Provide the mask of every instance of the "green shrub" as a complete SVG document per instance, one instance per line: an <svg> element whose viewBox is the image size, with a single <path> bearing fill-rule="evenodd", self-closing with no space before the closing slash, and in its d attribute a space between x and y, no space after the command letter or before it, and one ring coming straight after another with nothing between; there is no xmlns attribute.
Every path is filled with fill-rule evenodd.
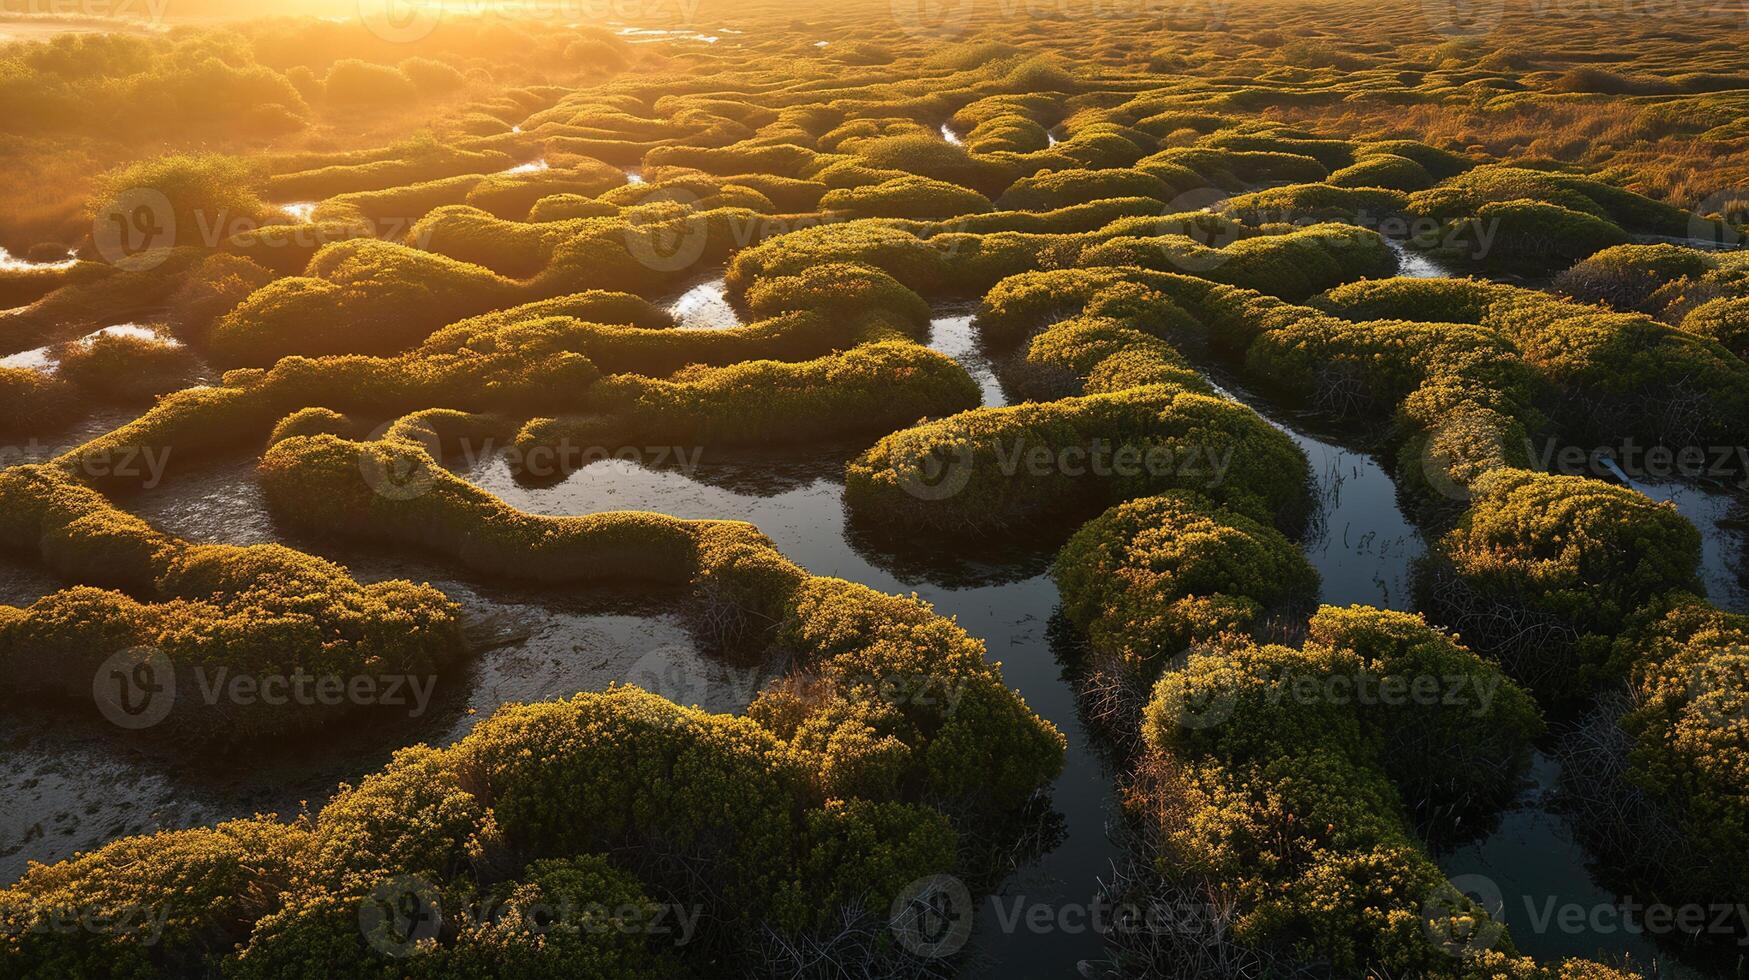
<svg viewBox="0 0 1749 980"><path fill-rule="evenodd" d="M173 331L193 343L203 344L213 321L233 309L251 293L273 279L273 273L250 259L230 254L221 253L209 256L191 269L178 288L168 299L170 323Z"/></svg>
<svg viewBox="0 0 1749 980"><path fill-rule="evenodd" d="M1503 269L1555 272L1612 246L1626 243L1629 235L1609 220L1557 205L1526 200L1483 203L1473 216L1449 223L1440 233L1438 253L1447 259L1465 261Z"/></svg>
<svg viewBox="0 0 1749 980"><path fill-rule="evenodd" d="M1362 144L1356 150L1356 162L1360 163L1369 157L1379 155L1390 155L1408 159L1416 163L1435 179L1442 180L1455 176L1474 165L1474 161L1455 153L1413 140L1388 140ZM1412 188L1397 188L1407 190Z"/></svg>
<svg viewBox="0 0 1749 980"><path fill-rule="evenodd" d="M385 105L410 101L418 96L418 90L409 76L395 67L351 58L335 61L323 78L323 92L326 99L334 104L352 106Z"/></svg>
<svg viewBox="0 0 1749 980"><path fill-rule="evenodd" d="M1597 643L1620 632L1630 615L1654 597L1675 589L1696 590L1700 540L1697 530L1670 505L1657 503L1632 490L1589 479L1505 469L1484 476L1471 485L1472 507L1441 542L1441 557L1475 596L1468 600L1479 626L1490 608L1523 610L1546 616L1563 630L1592 671L1603 666ZM1499 645L1503 638L1476 628L1465 629L1486 645Z"/></svg>
<svg viewBox="0 0 1749 980"><path fill-rule="evenodd" d="M183 154L158 157L118 168L100 176L88 207L100 235L112 235L124 250L133 244L202 246L212 244L210 236L228 237L230 228L261 223L274 211L257 196L257 180L246 164L236 158L215 154ZM168 205L168 214L155 202L161 199L141 195L160 195Z"/></svg>
<svg viewBox="0 0 1749 980"><path fill-rule="evenodd" d="M1749 694L1749 621L1688 597L1648 607L1640 622L1617 642L1618 652L1634 663L1635 705L1621 725L1634 742L1631 754L1631 790L1654 794L1661 809L1680 823L1681 849L1693 858L1677 857L1675 866L1647 869L1685 895L1707 900L1735 893L1745 874L1743 843L1749 839L1749 808L1745 808L1745 775L1739 762L1749 745L1742 707Z"/></svg>
<svg viewBox="0 0 1749 980"><path fill-rule="evenodd" d="M1294 183L1324 181L1329 175L1329 169L1314 158L1295 153L1232 150L1203 147L1180 147L1162 150L1137 162L1135 168L1142 171L1181 174L1186 170L1197 175L1202 184L1216 186L1229 191L1236 191L1260 184L1276 182Z"/></svg>
<svg viewBox="0 0 1749 980"><path fill-rule="evenodd" d="M452 91L463 86L466 82L461 72L451 65L434 59L414 56L399 62L396 67L413 85L420 94L428 96Z"/></svg>
<svg viewBox="0 0 1749 980"><path fill-rule="evenodd" d="M473 186L466 194L464 202L501 218L520 221L530 216L531 209L541 199L555 194L570 193L592 198L624 183L624 174L617 168L597 160L581 158L564 166L530 172L493 174Z"/></svg>
<svg viewBox="0 0 1749 980"><path fill-rule="evenodd" d="M6 413L0 421L0 432L36 434L54 430L70 421L78 411L74 392L63 380L37 370L25 368L0 367L0 403L6 406Z"/></svg>
<svg viewBox="0 0 1749 980"><path fill-rule="evenodd" d="M1229 401L1157 384L1047 403L974 410L888 435L847 468L846 501L857 515L880 523L964 533L1096 511L1123 499L1189 488L1259 521L1290 523L1303 509L1307 465L1295 446L1247 408ZM1092 460L1096 453L1128 461L1123 465L1081 467L1079 460Z"/></svg>
<svg viewBox="0 0 1749 980"><path fill-rule="evenodd" d="M1675 280L1698 278L1714 267L1706 253L1667 244L1650 245L1621 245L1605 249L1567 269L1554 279L1555 287L1579 302L1604 304L1623 311L1641 311L1661 287Z"/></svg>
<svg viewBox="0 0 1749 980"><path fill-rule="evenodd" d="M981 194L959 185L917 176L906 176L868 186L830 190L819 200L821 210L844 212L856 217L943 220L967 214L981 214L991 210L990 201Z"/></svg>
<svg viewBox="0 0 1749 980"><path fill-rule="evenodd" d="M1749 361L1749 297L1714 299L1693 308L1681 321L1680 329L1719 344L1741 360Z"/></svg>
<svg viewBox="0 0 1749 980"><path fill-rule="evenodd" d="M267 365L290 354L389 353L418 344L443 324L519 299L520 286L481 267L381 241L363 239L328 245L317 254L305 276L276 280L253 294L214 324L209 340L212 357L226 365Z"/></svg>
<svg viewBox="0 0 1749 980"><path fill-rule="evenodd" d="M115 333L102 333L92 338L71 344L62 352L58 370L66 380L97 397L124 402L148 401L186 386L198 368L198 359L186 346L158 338L147 338Z"/></svg>
<svg viewBox="0 0 1749 980"><path fill-rule="evenodd" d="M0 969L10 975L63 978L209 974L231 947L247 937L252 921L279 906L281 892L290 885L296 859L308 836L306 830L257 818L222 823L214 827L121 838L99 849L53 865L34 864L0 899L0 917L5 923ZM99 922L114 928L87 928Z"/></svg>
<svg viewBox="0 0 1749 980"><path fill-rule="evenodd" d="M1269 956L1330 962L1339 970L1388 969L1423 976L1470 975L1431 938L1449 930L1467 937L1486 914L1453 890L1405 825L1403 798L1428 791L1455 802L1475 793L1496 800L1510 795L1540 724L1533 703L1485 662L1414 616L1355 607L1343 611L1326 607L1314 617L1302 649L1230 641L1196 650L1161 678L1145 714L1144 741L1162 777L1144 819L1158 822L1160 874L1197 896L1232 900L1231 941ZM1342 693L1361 689L1360 678L1408 688L1424 676L1470 678L1457 702L1395 706ZM1492 976L1510 965L1514 975L1529 970L1503 934L1476 943L1473 967L1488 960ZM1455 749L1475 766L1450 777L1443 753Z"/></svg>
<svg viewBox="0 0 1749 980"><path fill-rule="evenodd" d="M1213 505L1196 494L1183 491L1121 503L1080 528L1057 555L1052 573L1062 593L1064 614L1088 633L1091 644L1135 664L1154 664L1199 643L1213 642L1225 634L1261 631L1273 622L1300 618L1314 605L1319 579L1300 551L1277 530Z"/></svg>
<svg viewBox="0 0 1749 980"><path fill-rule="evenodd" d="M999 203L1003 208L1033 211L1047 211L1114 198L1142 198L1159 202L1155 211L1197 185L1193 181L1175 185L1148 171L1120 169L1103 170L1071 169L1044 172L1015 181L1001 196Z"/></svg>
<svg viewBox="0 0 1749 980"><path fill-rule="evenodd" d="M1350 165L1334 171L1327 181L1334 186L1357 188L1365 187L1386 188L1404 192L1423 190L1434 185L1435 179L1422 165L1409 158L1388 153L1378 153L1363 157Z"/></svg>

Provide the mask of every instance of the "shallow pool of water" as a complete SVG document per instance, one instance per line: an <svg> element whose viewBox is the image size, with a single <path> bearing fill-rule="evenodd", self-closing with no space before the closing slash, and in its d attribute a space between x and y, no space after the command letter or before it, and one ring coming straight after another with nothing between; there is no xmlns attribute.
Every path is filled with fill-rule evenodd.
<svg viewBox="0 0 1749 980"><path fill-rule="evenodd" d="M1228 371L1212 365L1204 366L1217 390L1251 407L1268 423L1284 433L1306 454L1314 483L1315 511L1300 545L1322 580L1321 603L1344 606L1357 603L1395 610L1413 610L1412 573L1415 561L1426 551L1422 533L1401 511L1394 479L1371 454L1333 441L1326 421L1309 415L1284 411L1247 388Z"/></svg>
<svg viewBox="0 0 1749 980"><path fill-rule="evenodd" d="M72 341L46 345L0 357L0 367L34 370L47 374L57 373L62 350L70 343L88 343L102 336L117 336L160 341L171 346L182 346L181 342L150 327L134 323L125 323L101 328Z"/></svg>
<svg viewBox="0 0 1749 980"><path fill-rule="evenodd" d="M719 277L690 288L666 307L674 319L677 327L684 329L721 329L741 326L743 321L727 297L725 278Z"/></svg>
<svg viewBox="0 0 1749 980"><path fill-rule="evenodd" d="M1701 578L1708 597L1715 605L1733 612L1749 613L1749 569L1745 569L1746 549L1745 521L1749 519L1749 508L1742 495L1725 489L1684 483L1650 483L1633 480L1633 488L1656 500L1669 502L1700 531L1702 542Z"/></svg>
<svg viewBox="0 0 1749 980"><path fill-rule="evenodd" d="M0 246L0 271L61 270L70 268L78 262L76 253L70 252L66 258L48 261L34 261L13 255Z"/></svg>
<svg viewBox="0 0 1749 980"><path fill-rule="evenodd" d="M1431 257L1425 253L1410 247L1404 242L1398 239L1386 237L1385 241L1398 258L1399 264L1398 276L1409 278L1442 278L1464 276L1464 272L1455 269Z"/></svg>

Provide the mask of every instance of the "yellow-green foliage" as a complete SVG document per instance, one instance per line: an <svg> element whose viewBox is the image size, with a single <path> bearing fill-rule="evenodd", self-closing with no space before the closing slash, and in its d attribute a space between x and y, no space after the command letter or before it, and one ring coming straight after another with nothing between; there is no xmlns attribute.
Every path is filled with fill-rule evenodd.
<svg viewBox="0 0 1749 980"><path fill-rule="evenodd" d="M1048 403L975 410L886 436L847 469L847 503L857 512L886 523L967 532L1104 507L1117 500L1179 488L1193 489L1265 521L1297 510L1304 493L1305 462L1294 446L1247 408L1228 401L1160 384ZM1123 465L1092 467L1094 456L1124 459ZM938 486L958 487L945 495Z"/></svg>
<svg viewBox="0 0 1749 980"><path fill-rule="evenodd" d="M1599 252L1561 273L1555 280L1555 287L1580 302L1604 304L1623 311L1641 310L1666 284L1685 279L1698 279L1713 269L1715 264L1705 253L1669 244L1619 245Z"/></svg>
<svg viewBox="0 0 1749 980"><path fill-rule="evenodd" d="M0 895L0 920L6 925L0 969L10 974L63 978L204 974L248 936L254 920L277 909L310 834L303 828L260 818L222 823L214 827L126 837L97 850L54 865L33 865L17 883ZM114 929L67 928L69 917L84 917L72 921L113 923Z"/></svg>
<svg viewBox="0 0 1749 980"><path fill-rule="evenodd" d="M1711 898L1735 894L1744 877L1744 842L1749 839L1749 809L1744 802L1749 784L1741 761L1749 750L1749 722L1742 708L1749 697L1749 618L1724 612L1684 595L1649 608L1636 627L1618 640L1618 651L1637 663L1632 679L1636 692L1635 707L1621 724L1635 742L1631 755L1634 787L1652 794L1681 823L1682 847L1694 856L1679 868L1654 869L1662 876L1684 875L1684 893Z"/></svg>
<svg viewBox="0 0 1749 980"><path fill-rule="evenodd" d="M446 145L434 139L411 140L387 154L357 161L325 163L300 170L275 173L265 183L265 192L274 200L322 200L352 192L381 190L461 175L494 173L508 168L516 162L505 152L494 150L475 151Z"/></svg>
<svg viewBox="0 0 1749 980"><path fill-rule="evenodd" d="M1530 471L1529 436L1736 445L1749 414L1742 258L1629 240L1729 232L1685 207L1741 173L1740 72L1686 12L1615 26L1604 54L1539 12L1510 10L1495 38L1450 38L1420 12L1339 3L1291 39L1277 6L1172 11L1139 33L1119 19L977 17L963 42L939 44L896 9L866 38L788 10L747 8L715 40L464 17L409 45L356 25L288 19L133 35L112 31L0 47L0 125L15 152L9 245L78 244L83 262L0 270L0 351L61 344L61 376L0 370L1 423L35 435L77 411L71 392L159 402L54 462L0 472L0 545L76 585L0 615L0 685L17 701L86 701L94 667L118 648L157 646L184 669L436 675L463 654L455 605L405 581L361 585L337 565L281 547L203 547L160 532L99 494L140 483L120 458L267 445L258 474L270 508L286 527L431 551L478 574L559 583L646 581L678 596L710 650L793 666L738 716L711 715L629 688L501 709L455 746L409 749L308 816L125 839L27 875L0 896L0 974L25 976L651 977L832 970L847 939L870 976L919 972L879 921L906 883L943 872L988 882L984 856L1060 769L1065 741L1004 683L983 644L923 602L804 572L750 525L634 512L548 517L517 510L443 468L444 450L505 439L528 477L540 451L628 445L879 440L848 468L846 496L855 513L919 534L1032 525L1069 540L1054 566L1066 609L1099 654L1077 668L1132 670L1106 693L1140 764L1126 796L1166 888L1232 915L1220 935L1251 973L1620 980L1597 963L1533 964L1445 882L1407 816L1499 809L1541 728L1532 703L1493 666L1412 615L1323 608L1298 637L1317 577L1291 543L1309 505L1307 462L1289 438L1203 380L1179 348L1224 356L1262 392L1377 428L1409 501L1441 522L1425 571L1446 622L1555 694L1630 684L1628 796L1702 858L1633 875L1662 893L1732 903L1743 889L1744 622L1694 599L1697 537L1673 510L1620 487ZM936 298L984 294L976 324L1011 396L1056 399L985 410L966 371L920 346ZM165 193L176 232L160 266L95 262L83 238L134 185ZM412 958L383 957L360 912L405 875L442 901L445 927ZM1399 226L1451 259L1518 276L1560 272L1554 294L1482 282L1393 280ZM237 738L319 729L339 716L304 705L232 716L178 704L174 731ZM683 332L652 302L722 274L743 327ZM1460 700L1360 703L1293 692L1432 676L1466 681ZM663 902L700 910L709 940L679 952L637 928ZM56 929L69 910L111 917L137 906L167 912L162 935ZM99 172L148 142L173 155L112 170L92 194L38 201L47 176ZM115 338L67 346L96 328L165 319L189 349ZM1140 732L1126 685L1164 669ZM528 920L573 904L612 909L580 924ZM232 372L181 392L196 354ZM432 132L385 147L361 142L430 121ZM1483 940L1459 958L1433 939L1442 931ZM315 202L308 225L264 202ZM892 699L925 682L953 698ZM248 157L179 154L203 143Z"/></svg>
<svg viewBox="0 0 1749 980"><path fill-rule="evenodd" d="M72 418L77 410L74 393L65 382L37 370L22 368L0 367L0 404L5 406L5 415L0 418L0 429L8 433L38 433L54 430Z"/></svg>
<svg viewBox="0 0 1749 980"><path fill-rule="evenodd" d="M1692 215L1684 210L1593 179L1507 165L1483 165L1470 170L1411 198L1411 209L1420 214L1445 219L1488 214L1487 206L1530 201L1587 215L1605 224L1643 234L1688 235ZM1559 220L1562 237L1581 235L1581 230L1596 227L1591 223L1552 210L1528 211L1520 208L1496 213L1503 217L1511 212L1527 222L1536 217Z"/></svg>
<svg viewBox="0 0 1749 980"><path fill-rule="evenodd" d="M610 514L575 517L546 517L515 512L493 496L441 468L419 438L436 441L427 424L416 423L377 442L360 443L330 435L289 435L265 452L258 471L268 504L280 518L314 531L422 545L444 552L483 572L551 582L636 580L673 583L688 581L695 558L694 534L687 523L656 514Z"/></svg>
<svg viewBox="0 0 1749 980"><path fill-rule="evenodd" d="M1144 198L1158 202L1155 209L1178 210L1167 208L1168 204L1196 185L1175 185L1147 171L1118 169L1106 170L1069 169L1044 172L1015 181L1001 196L1000 204L1006 208L1034 211L1046 211L1113 198Z"/></svg>
<svg viewBox="0 0 1749 980"><path fill-rule="evenodd" d="M156 396L176 391L188 384L197 366L197 359L186 347L166 341L121 334L104 333L88 340L68 345L60 355L59 372L70 382L98 397L122 401L149 401Z"/></svg>
<svg viewBox="0 0 1749 980"><path fill-rule="evenodd" d="M1327 180L1334 186L1354 188L1385 188L1405 192L1422 190L1432 186L1436 180L1421 164L1409 158L1389 153L1377 153L1359 160L1353 164L1334 171Z"/></svg>
<svg viewBox="0 0 1749 980"><path fill-rule="evenodd" d="M991 210L991 203L982 194L959 185L925 177L905 176L862 187L833 189L822 196L818 204L821 210L843 212L856 217L944 220L962 215L984 213Z"/></svg>
<svg viewBox="0 0 1749 980"><path fill-rule="evenodd" d="M1693 308L1681 321L1680 329L1718 343L1742 360L1749 360L1749 297L1731 297L1711 300Z"/></svg>
<svg viewBox="0 0 1749 980"><path fill-rule="evenodd" d="M858 346L842 353L798 363L764 360L682 372L666 379L632 375L610 375L589 390L585 406L596 418L536 420L518 438L528 444L546 444L579 426L585 431L600 431L600 415L612 420L605 428L617 438L681 445L727 443L797 443L869 431L885 432L921 417L947 415L979 402L978 386L953 359L910 343L889 341Z"/></svg>
<svg viewBox="0 0 1749 980"><path fill-rule="evenodd" d="M1470 793L1496 799L1508 795L1540 724L1533 702L1488 664L1414 616L1368 609L1324 607L1313 617L1304 647L1264 646L1233 640L1193 650L1182 665L1163 674L1146 711L1146 745L1174 774L1163 788L1160 873L1198 894L1234 901L1233 940L1300 960L1320 958L1346 971L1380 970L1425 976L1466 975L1460 962L1430 938L1448 929L1467 937L1485 915L1462 895L1440 902L1452 890L1404 822L1403 798L1461 800ZM1401 704L1340 696L1363 678L1406 685L1425 676L1469 678L1456 699L1438 704ZM1531 964L1516 959L1504 934L1476 944L1477 953L1522 976ZM1459 765L1446 753L1456 751L1468 761Z"/></svg>
<svg viewBox="0 0 1749 980"><path fill-rule="evenodd" d="M109 656L137 646L160 649L193 691L197 671L259 677L304 671L317 677L398 676L433 677L463 651L456 606L435 590L400 580L361 585L335 564L277 545L193 545L163 534L52 468L30 465L7 470L0 480L7 515L0 547L33 554L68 579L117 585L151 599L143 602L117 591L82 587L55 593L0 619L6 687L27 695L87 698L94 676ZM253 736L322 726L325 715L359 707L353 704L309 705L291 699L247 712L192 696L175 700L170 717L179 732L200 736Z"/></svg>
<svg viewBox="0 0 1749 980"><path fill-rule="evenodd" d="M170 323L173 331L190 342L202 345L214 320L233 309L252 292L269 282L274 276L271 271L244 257L220 253L207 257L192 267L178 288L168 299Z"/></svg>
<svg viewBox="0 0 1749 980"><path fill-rule="evenodd" d="M1454 220L1439 232L1439 255L1501 269L1554 272L1609 247L1627 243L1629 235L1610 220L1559 205L1530 200L1483 203L1472 216Z"/></svg>
<svg viewBox="0 0 1749 980"><path fill-rule="evenodd" d="M1238 514L1213 506L1196 493L1178 492L1121 503L1079 529L1058 555L1052 572L1062 593L1064 613L1086 631L1093 645L1140 666L1173 656L1197 643L1212 642L1224 635L1254 632L1274 622L1297 618L1313 605L1319 580L1301 552L1278 531Z"/></svg>
<svg viewBox="0 0 1749 980"><path fill-rule="evenodd" d="M1442 542L1442 553L1459 576L1485 600L1547 613L1580 636L1612 636L1635 610L1666 591L1697 588L1700 535L1671 505L1654 502L1636 491L1589 479L1502 468L1471 483L1472 507Z"/></svg>
<svg viewBox="0 0 1749 980"><path fill-rule="evenodd" d="M212 355L225 365L267 365L290 354L390 353L415 345L445 323L520 299L521 286L480 267L370 238L331 244L317 253L305 275L277 280L257 291L215 323L208 341Z"/></svg>
<svg viewBox="0 0 1749 980"><path fill-rule="evenodd" d="M579 158L549 169L529 172L493 174L475 185L466 193L465 202L501 218L521 220L529 216L530 210L537 201L551 195L567 193L593 197L624 183L624 172L598 160Z"/></svg>
<svg viewBox="0 0 1749 980"><path fill-rule="evenodd" d="M1743 392L1749 377L1742 362L1715 343L1636 314L1623 314L1560 300L1538 291L1474 281L1400 279L1339 287L1314 300L1314 305L1356 322L1401 317L1479 325L1509 342L1553 392L1543 406L1566 426L1572 438L1614 439L1625 433L1678 444L1735 440L1748 405Z"/></svg>
<svg viewBox="0 0 1749 980"><path fill-rule="evenodd" d="M257 195L255 178L241 160L215 154L165 156L122 167L103 175L88 206L99 233L125 249L131 244L208 246L228 235L236 222L248 225L261 221L270 210Z"/></svg>

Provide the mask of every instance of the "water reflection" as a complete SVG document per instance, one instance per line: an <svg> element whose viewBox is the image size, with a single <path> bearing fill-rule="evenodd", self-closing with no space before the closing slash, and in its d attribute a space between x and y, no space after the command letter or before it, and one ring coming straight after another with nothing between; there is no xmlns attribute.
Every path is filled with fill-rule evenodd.
<svg viewBox="0 0 1749 980"><path fill-rule="evenodd" d="M719 277L693 287L682 294L667 307L677 326L683 329L721 329L742 326L742 320L726 295L726 279Z"/></svg>

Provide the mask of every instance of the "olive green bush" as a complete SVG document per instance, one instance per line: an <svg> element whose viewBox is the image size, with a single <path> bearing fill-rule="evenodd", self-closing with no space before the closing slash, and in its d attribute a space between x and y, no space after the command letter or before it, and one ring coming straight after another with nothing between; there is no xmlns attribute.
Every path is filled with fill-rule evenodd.
<svg viewBox="0 0 1749 980"><path fill-rule="evenodd" d="M480 267L369 238L326 245L312 261L306 275L276 280L255 292L214 324L207 342L213 358L228 366L264 366L290 354L388 353L416 344L444 323L520 299L521 286Z"/></svg>
<svg viewBox="0 0 1749 980"><path fill-rule="evenodd" d="M0 403L6 407L5 417L0 417L0 429L8 433L36 433L55 430L69 421L78 413L76 394L67 383L48 374L29 368L0 367Z"/></svg>
<svg viewBox="0 0 1749 980"><path fill-rule="evenodd" d="M1165 797L1147 815L1160 821L1158 871L1213 907L1228 908L1229 941L1292 961L1322 960L1344 970L1384 969L1424 976L1468 975L1471 965L1488 975L1537 976L1530 961L1517 957L1503 929L1447 883L1402 817L1404 797L1458 800L1468 794L1507 797L1541 724L1533 702L1485 661L1412 615L1368 609L1323 607L1312 619L1303 647L1263 646L1235 637L1195 648L1162 676L1147 709L1143 734ZM1440 706L1389 707L1362 699L1304 693L1347 691L1346 681L1363 677L1406 684L1424 676L1469 678L1460 697ZM1435 941L1443 934L1466 945L1467 964ZM1457 749L1467 760L1460 765L1442 753Z"/></svg>
<svg viewBox="0 0 1749 980"><path fill-rule="evenodd" d="M1087 632L1090 644L1137 664L1155 664L1200 643L1214 642L1224 635L1261 632L1270 622L1303 618L1314 603L1319 580L1302 553L1277 530L1215 506L1193 493L1183 491L1121 503L1079 529L1057 556L1053 574L1062 593L1064 614Z"/></svg>
<svg viewBox="0 0 1749 980"><path fill-rule="evenodd" d="M981 214L991 210L991 203L982 194L959 185L924 177L906 176L861 187L832 189L820 198L818 206L825 211L845 212L856 217L943 220L967 214Z"/></svg>
<svg viewBox="0 0 1749 980"><path fill-rule="evenodd" d="M225 672L257 678L303 671L318 677L433 677L463 652L457 607L434 589L400 580L361 585L338 565L277 545L194 545L163 534L51 466L17 466L0 474L0 493L7 511L0 547L37 558L69 580L117 586L130 593L82 586L52 594L21 610L9 607L0 620L6 688L25 696L88 699L99 667L113 655L135 647L162 651L191 692L198 672ZM363 707L349 702L309 705L290 700L245 711L191 696L173 701L170 718L177 734L200 738L253 737L318 728L332 716Z"/></svg>
<svg viewBox="0 0 1749 980"><path fill-rule="evenodd" d="M197 357L186 346L156 338L149 339L125 334L103 333L86 340L68 345L61 354L58 366L60 374L68 381L96 397L126 402L151 401L154 397L175 391L187 385L198 368Z"/></svg>

